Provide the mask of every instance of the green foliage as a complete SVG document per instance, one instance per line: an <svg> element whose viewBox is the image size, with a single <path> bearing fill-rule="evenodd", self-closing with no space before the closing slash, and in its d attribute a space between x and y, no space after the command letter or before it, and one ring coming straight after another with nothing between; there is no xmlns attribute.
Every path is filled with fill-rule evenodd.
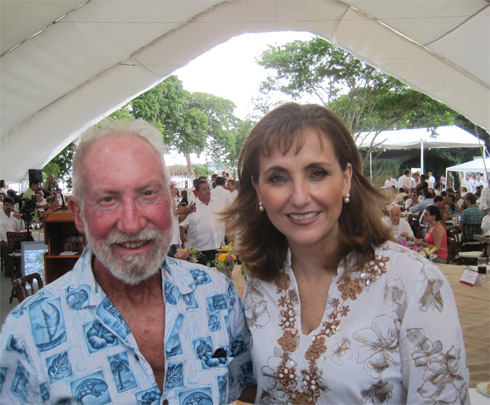
<svg viewBox="0 0 490 405"><path fill-rule="evenodd" d="M447 125L458 125L472 133L476 133L488 143L488 134L480 128L469 130L471 124L463 117L445 105L423 94L409 88L395 78L382 73L367 65L350 54L317 37L308 41L295 41L279 46L270 46L259 58L257 62L269 71L269 78L261 84L261 97L256 100L256 109L264 114L277 104L278 98L272 96L278 94L289 101L300 101L307 96L314 96L319 103L329 107L339 115L355 138L363 131L378 133L384 130L392 129L425 127L430 128ZM443 173L446 166L465 161L467 154L475 155L474 153L451 149L435 151L426 155L426 162L430 159L431 165L427 168L434 173ZM399 161L388 170L385 163L376 163L373 167L374 175L384 182L387 170L393 172L394 178L406 167L420 167L420 156L418 160L409 158ZM368 152L364 160L364 171L369 175Z"/></svg>
<svg viewBox="0 0 490 405"><path fill-rule="evenodd" d="M193 166L194 172L196 177L204 176L209 177L212 173L212 171L204 164L196 164L194 165Z"/></svg>
<svg viewBox="0 0 490 405"><path fill-rule="evenodd" d="M196 177L190 158L191 152L199 155L205 151L216 161L234 165L240 148L243 143L243 130L244 126L241 120L234 116L235 105L229 100L206 93L190 93L184 89L180 80L175 76L169 76L166 80L136 98L114 115L116 119L125 119L128 115L148 122L161 132L165 143L186 157L188 170L191 177Z"/></svg>
<svg viewBox="0 0 490 405"><path fill-rule="evenodd" d="M381 73L344 51L317 37L309 41L296 41L280 46L269 46L259 59L258 63L273 72L261 86L261 93L270 100L270 92L278 91L289 96L294 100L300 100L307 95L316 97L319 103L328 106L339 115L354 135L364 131L391 129L395 123L404 117L420 97L419 93L410 90L397 79ZM259 108L265 107L263 102Z"/></svg>
<svg viewBox="0 0 490 405"><path fill-rule="evenodd" d="M68 176L67 180L67 184L68 188L71 188L72 180L71 176L72 162L74 155L76 147L75 142L73 142L68 145L55 157L47 164L43 168L43 176L46 181L52 173L57 179L61 179Z"/></svg>

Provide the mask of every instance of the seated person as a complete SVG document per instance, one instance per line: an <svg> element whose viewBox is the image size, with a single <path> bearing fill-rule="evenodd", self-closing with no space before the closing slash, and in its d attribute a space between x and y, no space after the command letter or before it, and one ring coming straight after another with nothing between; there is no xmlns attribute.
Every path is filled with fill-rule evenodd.
<svg viewBox="0 0 490 405"><path fill-rule="evenodd" d="M447 220L451 218L451 216L449 213L449 206L448 206L444 203L444 199L441 195L437 195L439 196L434 197L434 206L436 206L440 211L442 219L441 218L441 223L444 224Z"/></svg>
<svg viewBox="0 0 490 405"><path fill-rule="evenodd" d="M51 174L46 182L45 181L44 188L44 193L47 197L51 196L55 196L57 191L59 188L58 184L53 174Z"/></svg>
<svg viewBox="0 0 490 405"><path fill-rule="evenodd" d="M473 242L473 234L481 233L481 229L477 226L465 226L465 224L481 224L482 220L485 215L484 212L479 209L476 204L476 196L472 193L467 193L464 198L464 206L466 207L461 214L459 228L462 232L462 242Z"/></svg>
<svg viewBox="0 0 490 405"><path fill-rule="evenodd" d="M395 201L396 203L400 203L405 202L408 195L403 188L399 188L398 191L398 192L395 197Z"/></svg>
<svg viewBox="0 0 490 405"><path fill-rule="evenodd" d="M410 193L410 198L407 199L405 203L405 209L407 210L415 206L419 203L419 200L417 192L416 193L415 189L412 189Z"/></svg>
<svg viewBox="0 0 490 405"><path fill-rule="evenodd" d="M48 208L44 211L43 215L42 220L46 220L46 217L52 212L60 208L61 205L59 199L56 197L49 197L48 196L47 201L49 205Z"/></svg>
<svg viewBox="0 0 490 405"><path fill-rule="evenodd" d="M416 246L435 247L438 249L434 252L438 257L432 261L439 263L446 263L448 255L446 230L444 226L441 222L442 217L440 211L435 205L432 205L427 207L423 214L423 220L430 225L424 240L418 239L414 239Z"/></svg>
<svg viewBox="0 0 490 405"><path fill-rule="evenodd" d="M389 217L384 217L383 220L387 226L388 225L392 230L392 233L396 240L400 240L401 237L408 238L413 238L414 236L413 232L409 223L405 219L401 218L401 211L400 207L395 205L390 208L389 213Z"/></svg>
<svg viewBox="0 0 490 405"><path fill-rule="evenodd" d="M1 253L4 259L3 261L5 274L6 278L11 276L12 262L12 258L9 254L10 252L7 239L7 232L19 232L24 229L20 214L13 211L14 202L10 197L6 197L3 202L0 212L0 241Z"/></svg>
<svg viewBox="0 0 490 405"><path fill-rule="evenodd" d="M424 193L424 197L422 201L418 201L420 202L414 206L413 205L410 209L410 213L415 213L419 212L420 213L424 212L426 208L430 205L433 205L434 201L432 194L430 193L428 189L425 189L423 193Z"/></svg>

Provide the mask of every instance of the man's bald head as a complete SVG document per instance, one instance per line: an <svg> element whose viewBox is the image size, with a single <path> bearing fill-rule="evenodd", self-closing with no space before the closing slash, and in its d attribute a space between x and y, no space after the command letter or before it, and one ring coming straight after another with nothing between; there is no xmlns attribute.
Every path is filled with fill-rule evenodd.
<svg viewBox="0 0 490 405"><path fill-rule="evenodd" d="M389 216L391 221L393 225L397 225L399 223L401 216L401 210L399 206L392 206L389 211Z"/></svg>

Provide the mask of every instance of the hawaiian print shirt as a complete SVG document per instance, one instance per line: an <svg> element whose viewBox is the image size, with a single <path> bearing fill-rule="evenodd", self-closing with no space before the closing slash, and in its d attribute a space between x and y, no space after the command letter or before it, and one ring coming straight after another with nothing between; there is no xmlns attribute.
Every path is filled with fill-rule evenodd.
<svg viewBox="0 0 490 405"><path fill-rule="evenodd" d="M275 281L267 282L248 277L244 299L245 311L252 335L252 356L255 376L258 384L256 403L285 404L358 404L365 403L408 404L469 403L468 387L469 377L462 334L451 287L438 268L420 255L392 242L387 243L375 249L375 258L364 267L342 278L345 268L341 263L329 290L323 319L317 329L305 336L301 329L301 309L298 288L289 257L284 269Z"/></svg>
<svg viewBox="0 0 490 405"><path fill-rule="evenodd" d="M231 281L212 269L169 258L162 267L163 293L165 304L165 332L166 372L163 395L156 384L151 367L142 355L132 334L124 320L94 279L91 267L92 252L87 248L73 270L19 304L6 319L0 335L0 404L32 403L139 404L183 404L204 403L223 404L235 401L244 387L255 383L248 348L250 337L239 296Z"/></svg>

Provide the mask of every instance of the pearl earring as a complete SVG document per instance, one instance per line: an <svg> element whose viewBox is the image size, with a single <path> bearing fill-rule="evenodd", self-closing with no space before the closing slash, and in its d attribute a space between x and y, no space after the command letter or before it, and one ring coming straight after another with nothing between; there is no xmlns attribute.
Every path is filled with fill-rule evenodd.
<svg viewBox="0 0 490 405"><path fill-rule="evenodd" d="M350 195L348 192L347 194L344 198L344 203L349 204L350 202Z"/></svg>
<svg viewBox="0 0 490 405"><path fill-rule="evenodd" d="M264 211L264 207L262 203L262 202L259 201L258 207L259 211L263 212Z"/></svg>

